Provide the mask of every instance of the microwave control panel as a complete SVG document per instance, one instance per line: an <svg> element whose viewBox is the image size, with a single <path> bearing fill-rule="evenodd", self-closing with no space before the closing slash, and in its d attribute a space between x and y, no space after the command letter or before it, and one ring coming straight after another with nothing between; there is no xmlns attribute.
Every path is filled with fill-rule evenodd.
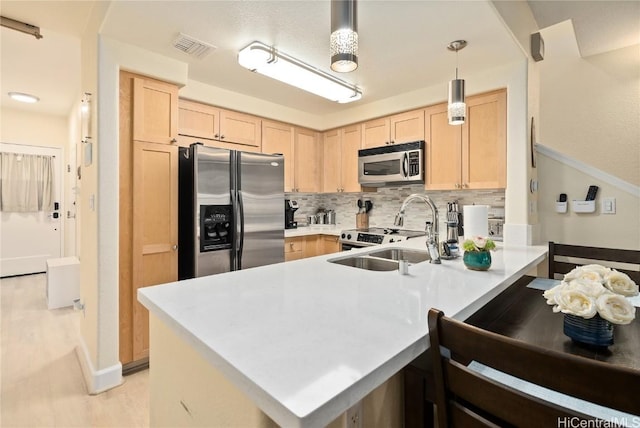
<svg viewBox="0 0 640 428"><path fill-rule="evenodd" d="M409 176L420 176L420 168L421 164L420 157L420 151L412 151L408 153Z"/></svg>

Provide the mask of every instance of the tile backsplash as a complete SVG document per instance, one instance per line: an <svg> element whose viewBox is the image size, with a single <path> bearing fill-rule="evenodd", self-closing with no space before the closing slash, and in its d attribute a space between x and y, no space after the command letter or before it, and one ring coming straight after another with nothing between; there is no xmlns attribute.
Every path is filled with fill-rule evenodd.
<svg viewBox="0 0 640 428"><path fill-rule="evenodd" d="M290 193L285 194L285 198L298 201L300 208L295 214L295 218L300 226L307 223L307 215L316 213L319 208L336 210L336 225L340 228L355 228L355 215L358 211L357 199L369 200L373 203L373 207L369 214L369 227L391 227L396 214L405 198L413 193L427 195L436 205L439 211L440 231L446 230L446 217L447 203L457 201L461 212L464 205L479 204L490 206L489 216L504 218L505 194L504 190L467 190L445 191L425 191L423 185L411 185L411 186L379 188L377 192L316 194ZM424 230L426 221L431 219L430 210L423 204L416 201L406 208L404 228L418 230Z"/></svg>

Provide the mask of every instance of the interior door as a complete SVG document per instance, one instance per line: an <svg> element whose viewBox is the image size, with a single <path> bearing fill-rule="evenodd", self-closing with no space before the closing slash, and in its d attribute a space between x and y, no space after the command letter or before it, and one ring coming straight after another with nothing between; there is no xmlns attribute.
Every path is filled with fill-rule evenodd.
<svg viewBox="0 0 640 428"><path fill-rule="evenodd" d="M137 300L137 288L177 281L178 277L178 258L177 243L178 225L177 221L178 213L178 147L174 146L135 141L133 153L133 336L133 359L137 360L148 357L149 343L149 329L148 312Z"/></svg>
<svg viewBox="0 0 640 428"><path fill-rule="evenodd" d="M26 213L18 212L0 212L0 231L2 238L0 242L0 277L45 272L47 259L58 258L63 254L63 243L62 238L63 226L62 213L64 212L61 205L62 199L61 183L63 183L61 166L62 162L62 150L58 148L14 144L0 143L0 151L11 153L33 154L53 156L53 181L54 203L58 203L58 210L54 211Z"/></svg>

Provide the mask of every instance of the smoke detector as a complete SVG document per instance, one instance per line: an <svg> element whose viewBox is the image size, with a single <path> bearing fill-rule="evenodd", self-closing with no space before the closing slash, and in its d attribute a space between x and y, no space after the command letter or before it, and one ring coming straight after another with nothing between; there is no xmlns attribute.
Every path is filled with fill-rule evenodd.
<svg viewBox="0 0 640 428"><path fill-rule="evenodd" d="M197 39L191 36L180 33L173 42L173 46L177 49L185 53L198 58L201 59L213 52L217 47L210 44Z"/></svg>

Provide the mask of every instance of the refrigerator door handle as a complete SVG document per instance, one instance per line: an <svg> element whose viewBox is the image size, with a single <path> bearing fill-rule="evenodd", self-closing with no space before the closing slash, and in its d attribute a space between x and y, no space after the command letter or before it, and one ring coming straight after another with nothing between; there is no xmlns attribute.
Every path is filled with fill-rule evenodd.
<svg viewBox="0 0 640 428"><path fill-rule="evenodd" d="M244 208L242 191L240 189L238 192L238 206L239 216L240 232L237 237L238 241L237 242L237 250L238 248L237 255L238 255L237 260L237 268L238 270L242 269L242 257L244 241Z"/></svg>

